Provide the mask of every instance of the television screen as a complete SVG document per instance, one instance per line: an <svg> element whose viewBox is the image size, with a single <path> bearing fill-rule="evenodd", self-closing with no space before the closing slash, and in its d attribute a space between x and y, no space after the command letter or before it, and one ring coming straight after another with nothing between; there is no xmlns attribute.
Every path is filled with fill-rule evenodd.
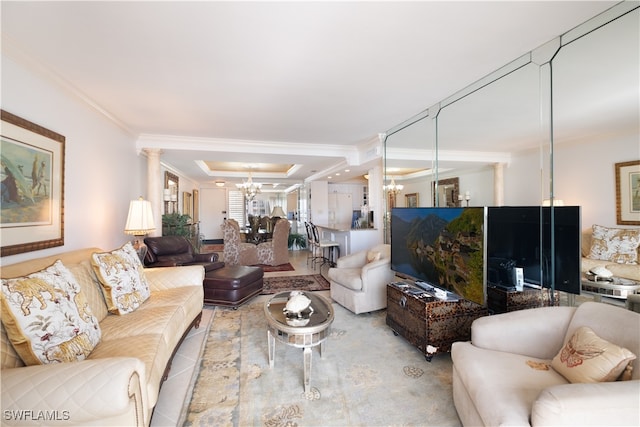
<svg viewBox="0 0 640 427"><path fill-rule="evenodd" d="M420 207L418 208L391 208L391 267L399 276L422 281L450 291L465 299L484 305L485 301L484 270L484 247L485 207L451 208Z"/></svg>
<svg viewBox="0 0 640 427"><path fill-rule="evenodd" d="M581 257L580 253L581 225L579 206L568 206L554 207L552 215L551 207L529 206L515 207L489 207L487 223L487 285L514 288L513 268L523 268L524 284L549 288L553 286L557 290L575 294L580 294L580 267ZM553 227L550 226L553 218Z"/></svg>

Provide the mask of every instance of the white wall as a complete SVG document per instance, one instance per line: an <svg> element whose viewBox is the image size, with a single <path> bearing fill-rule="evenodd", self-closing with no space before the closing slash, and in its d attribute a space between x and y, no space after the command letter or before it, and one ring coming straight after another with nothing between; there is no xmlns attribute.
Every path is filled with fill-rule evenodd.
<svg viewBox="0 0 640 427"><path fill-rule="evenodd" d="M457 177L459 178L459 190L462 195L469 190L471 197L470 202L470 206L488 206L493 205L494 181L494 174L493 167L489 166L484 167L451 174L444 174L438 177L440 180ZM424 207L429 207L433 206L433 196L432 191L433 181L433 177L430 176L412 181L401 181L405 188L396 196L396 206L401 207L406 207L405 195L414 193L418 193L419 206ZM466 206L466 202L462 201L461 206Z"/></svg>
<svg viewBox="0 0 640 427"><path fill-rule="evenodd" d="M310 183L310 193L311 197L310 202L310 221L318 225L327 225L329 221L328 206L328 183L325 181L315 181Z"/></svg>
<svg viewBox="0 0 640 427"><path fill-rule="evenodd" d="M66 140L65 149L64 228L64 246L0 258L0 264L5 265L29 259L81 248L95 246L105 249L111 249L130 241L131 237L123 233L130 200L146 195L146 158L135 153L135 137L119 127L65 89L39 74L30 71L7 56L2 55L2 109L65 136Z"/></svg>
<svg viewBox="0 0 640 427"><path fill-rule="evenodd" d="M639 134L620 136L614 136L604 140L575 142L556 145L554 152L554 184L555 198L564 200L565 205L578 205L582 207L582 229L590 228L594 223L606 226L623 227L616 224L615 175L615 163L640 159ZM548 152L541 157L539 151L524 153L513 160L505 170L505 205L539 205L542 199L548 197L549 191Z"/></svg>
<svg viewBox="0 0 640 427"><path fill-rule="evenodd" d="M469 206L489 206L494 205L494 171L493 167L485 167L480 169L474 170L460 175L459 180L459 187L460 193L464 196L467 190L470 194ZM462 201L461 206L466 206L466 201Z"/></svg>

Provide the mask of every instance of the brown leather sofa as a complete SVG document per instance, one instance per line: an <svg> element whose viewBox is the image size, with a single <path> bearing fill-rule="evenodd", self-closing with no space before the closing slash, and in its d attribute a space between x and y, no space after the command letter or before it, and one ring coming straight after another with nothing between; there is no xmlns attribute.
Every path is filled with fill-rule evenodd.
<svg viewBox="0 0 640 427"><path fill-rule="evenodd" d="M237 265L225 265L225 262L219 261L217 253L195 254L189 240L181 236L163 236L159 237L148 237L143 240L149 249L145 258L145 267L161 267L195 265L202 265L206 272L203 280L204 298L204 303L208 304L230 306L236 308L254 296L259 294L263 288L263 271L261 267Z"/></svg>
<svg viewBox="0 0 640 427"><path fill-rule="evenodd" d="M224 267L224 262L218 260L218 253L207 253L201 254L195 253L191 244L187 239L182 236L161 236L159 237L146 237L144 240L148 250L144 260L145 267L162 267L192 265L201 265L205 268L205 272L212 271Z"/></svg>

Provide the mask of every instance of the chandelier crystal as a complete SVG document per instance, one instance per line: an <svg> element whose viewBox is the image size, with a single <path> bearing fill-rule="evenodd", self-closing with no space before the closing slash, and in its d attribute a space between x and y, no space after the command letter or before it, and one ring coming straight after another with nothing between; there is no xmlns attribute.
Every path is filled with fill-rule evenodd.
<svg viewBox="0 0 640 427"><path fill-rule="evenodd" d="M249 173L248 180L240 184L236 184L237 188L241 191L246 199L250 201L254 199L257 194L261 193L261 189L262 185L261 183L254 183L252 179L252 175L250 171Z"/></svg>
<svg viewBox="0 0 640 427"><path fill-rule="evenodd" d="M394 179L392 176L390 184L383 187L385 191L389 192L390 193L394 196L396 195L403 190L404 186L401 184L396 184Z"/></svg>

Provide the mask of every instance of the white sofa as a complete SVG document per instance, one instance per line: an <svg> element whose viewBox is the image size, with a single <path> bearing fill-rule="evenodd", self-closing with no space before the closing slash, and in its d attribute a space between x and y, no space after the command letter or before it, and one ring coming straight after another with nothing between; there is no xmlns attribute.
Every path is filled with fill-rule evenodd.
<svg viewBox="0 0 640 427"><path fill-rule="evenodd" d="M633 352L636 356L640 356L640 314L604 303L587 302L577 307L547 307L524 310L480 318L473 322L471 342L454 342L451 352L453 364L453 390L454 404L464 426L528 426L576 425L585 426L640 425L640 370L636 359L631 380L593 383L570 383L549 364L579 327L588 326L601 338Z"/></svg>
<svg viewBox="0 0 640 427"><path fill-rule="evenodd" d="M79 284L93 314L100 323L101 340L85 360L73 362L26 366L16 352L8 338L4 325L1 331L1 389L2 425L148 426L162 383L166 376L175 351L192 326L198 326L202 313L204 268L200 266L171 267L143 269L151 292L151 296L134 311L125 315L110 314L101 291L99 282L90 262L91 253L105 252L95 247L37 259L2 267L2 278L22 277L50 266L59 259L73 275Z"/></svg>
<svg viewBox="0 0 640 427"><path fill-rule="evenodd" d="M331 298L339 304L356 314L374 311L386 308L387 304L387 284L394 280L395 274L390 268L390 260L391 246L387 244L379 244L366 251L360 251L338 258L335 268L330 268L328 274L330 281L330 290ZM368 261L368 255L375 259Z"/></svg>

